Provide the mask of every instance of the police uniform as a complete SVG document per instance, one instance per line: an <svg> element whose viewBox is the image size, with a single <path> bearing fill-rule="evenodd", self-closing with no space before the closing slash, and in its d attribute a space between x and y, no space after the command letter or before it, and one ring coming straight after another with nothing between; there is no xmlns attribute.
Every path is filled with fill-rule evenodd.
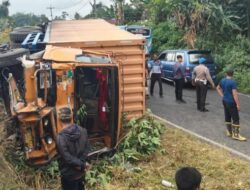
<svg viewBox="0 0 250 190"><path fill-rule="evenodd" d="M162 83L161 76L162 70L162 66L159 60L154 60L154 62L152 66L151 73L151 81L150 90L150 94L153 95L154 87L156 81L158 82L160 91L159 92L160 97L164 96L163 95Z"/></svg>
<svg viewBox="0 0 250 190"><path fill-rule="evenodd" d="M183 95L182 91L183 93L183 88L185 81L185 68L183 64L179 62L176 62L174 66L174 73L175 89L176 101L185 103L185 100L184 102L182 95Z"/></svg>
<svg viewBox="0 0 250 190"><path fill-rule="evenodd" d="M195 84L196 88L197 104L197 109L202 112L204 112L208 111L205 107L206 98L207 92L207 82L209 82L213 87L214 85L214 83L212 79L208 68L204 65L206 61L206 59L204 58L200 58L199 61L199 65L194 68L192 75L192 80Z"/></svg>

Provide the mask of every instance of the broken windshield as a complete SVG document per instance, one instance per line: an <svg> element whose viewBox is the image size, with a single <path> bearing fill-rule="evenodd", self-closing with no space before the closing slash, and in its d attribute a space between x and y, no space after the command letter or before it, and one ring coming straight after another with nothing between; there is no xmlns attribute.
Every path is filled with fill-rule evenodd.
<svg viewBox="0 0 250 190"><path fill-rule="evenodd" d="M110 57L104 56L100 56L85 54L81 55L77 55L76 57L76 61L78 62L93 63L101 63L105 64L110 63L112 62Z"/></svg>

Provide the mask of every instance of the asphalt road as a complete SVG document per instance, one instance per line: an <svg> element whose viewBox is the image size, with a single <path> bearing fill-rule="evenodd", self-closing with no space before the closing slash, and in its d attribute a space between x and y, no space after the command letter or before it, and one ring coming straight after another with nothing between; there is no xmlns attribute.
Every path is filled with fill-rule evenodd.
<svg viewBox="0 0 250 190"><path fill-rule="evenodd" d="M163 82L163 91L164 97L162 98L159 97L159 91L158 84L155 85L154 96L150 96L150 97L147 101L147 107L151 109L154 114L171 122L182 127L198 134L216 142L238 151L249 156L250 156L250 96L240 95L241 109L240 114L241 132L244 136L248 138L248 141L244 142L233 140L225 135L226 128L224 122L224 113L222 104L221 99L215 90L209 90L207 96L207 106L206 106L209 111L204 113L196 110L196 98L195 89L190 87L184 89L183 94L183 98L188 103L184 104L178 104L175 100L174 86L170 83Z"/></svg>

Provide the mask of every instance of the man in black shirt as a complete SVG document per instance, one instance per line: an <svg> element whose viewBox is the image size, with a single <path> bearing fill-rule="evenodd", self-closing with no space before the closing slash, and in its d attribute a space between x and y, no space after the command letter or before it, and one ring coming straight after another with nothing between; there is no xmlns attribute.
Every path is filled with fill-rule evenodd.
<svg viewBox="0 0 250 190"><path fill-rule="evenodd" d="M186 103L183 99L182 94L183 96L183 87L186 80L185 69L184 65L183 64L183 59L181 55L177 55L177 61L174 66L174 73L175 89L176 101L182 103Z"/></svg>
<svg viewBox="0 0 250 190"><path fill-rule="evenodd" d="M59 156L58 160L60 173L61 173L61 184L63 190L85 190L84 183L83 184L84 178L85 170L88 166L86 161L89 150L89 145L87 133L86 129L83 128L71 123L72 119L71 109L67 107L59 109L59 118L62 124L63 130L57 135L57 147Z"/></svg>

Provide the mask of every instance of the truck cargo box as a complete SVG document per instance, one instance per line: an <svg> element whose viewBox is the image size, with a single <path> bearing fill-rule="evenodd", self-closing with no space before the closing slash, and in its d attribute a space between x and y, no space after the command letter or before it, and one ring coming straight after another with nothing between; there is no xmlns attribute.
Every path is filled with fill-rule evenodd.
<svg viewBox="0 0 250 190"><path fill-rule="evenodd" d="M119 28L101 19L90 19L88 20L58 21L52 21L49 26L45 36L45 40L47 44L56 46L76 48L109 54L113 58L118 62L121 74L121 108L122 112L126 112L128 114L128 118L134 117L138 117L144 114L145 110L145 67L144 38L130 33Z"/></svg>

